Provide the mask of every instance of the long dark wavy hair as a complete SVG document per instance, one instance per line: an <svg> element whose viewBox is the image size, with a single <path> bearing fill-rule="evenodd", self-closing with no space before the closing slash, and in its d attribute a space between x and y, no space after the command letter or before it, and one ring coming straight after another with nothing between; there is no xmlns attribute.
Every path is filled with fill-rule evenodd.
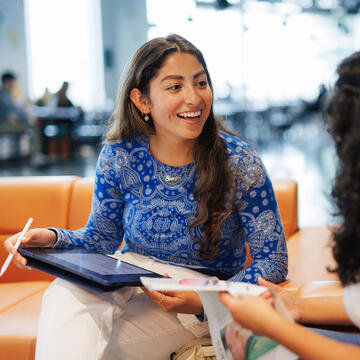
<svg viewBox="0 0 360 360"><path fill-rule="evenodd" d="M337 69L338 79L335 85L334 93L328 102L326 108L329 130L335 141L337 153L340 161L332 191L332 195L338 210L336 215L341 217L343 221L340 227L335 229L333 235L334 241L333 254L338 266L333 271L337 272L343 285L360 282L360 52L356 52L342 61Z"/></svg>
<svg viewBox="0 0 360 360"><path fill-rule="evenodd" d="M197 140L194 151L194 158L198 176L194 193L198 206L198 212L191 221L189 229L190 235L194 238L195 228L202 225L204 230L200 247L200 257L206 261L213 261L218 257L219 237L221 226L224 221L231 213L231 203L228 199L232 197L232 175L226 157L224 145L219 135L219 130L223 128L215 118L212 106L209 116L200 135ZM117 101L117 106L111 117L105 140L107 142L133 138L141 134L155 134L155 128L152 121L145 122L141 113L130 99L130 91L135 88L139 89L143 95L149 97L149 82L154 78L168 56L177 52L181 52L194 55L205 70L212 93L213 91L211 80L203 55L193 44L176 34L172 34L165 38L156 38L149 41L139 48L133 57L128 70L122 82Z"/></svg>

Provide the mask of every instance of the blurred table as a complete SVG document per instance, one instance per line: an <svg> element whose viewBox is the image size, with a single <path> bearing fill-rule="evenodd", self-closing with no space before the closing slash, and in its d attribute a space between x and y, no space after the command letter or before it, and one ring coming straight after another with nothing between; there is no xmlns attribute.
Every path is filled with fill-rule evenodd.
<svg viewBox="0 0 360 360"><path fill-rule="evenodd" d="M40 126L41 140L41 145L42 153L54 159L67 160L73 157L76 144L75 143L76 139L74 138L76 123L82 120L83 112L79 107L61 107L53 108L34 106L33 111L33 115L36 117L39 128Z"/></svg>

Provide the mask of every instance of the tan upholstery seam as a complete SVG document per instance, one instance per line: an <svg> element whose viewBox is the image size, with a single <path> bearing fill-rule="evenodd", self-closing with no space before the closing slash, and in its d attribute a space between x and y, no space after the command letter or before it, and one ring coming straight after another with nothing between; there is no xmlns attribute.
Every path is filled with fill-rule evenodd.
<svg viewBox="0 0 360 360"><path fill-rule="evenodd" d="M46 290L46 288L44 289L39 289L39 290L27 295L4 308L0 310L0 314L4 313L5 312L15 306L19 304L25 300L26 300L39 293Z"/></svg>

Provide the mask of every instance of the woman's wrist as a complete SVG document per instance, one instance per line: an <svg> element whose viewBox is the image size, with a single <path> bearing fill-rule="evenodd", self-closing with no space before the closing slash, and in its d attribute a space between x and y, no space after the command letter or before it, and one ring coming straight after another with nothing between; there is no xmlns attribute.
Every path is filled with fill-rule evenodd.
<svg viewBox="0 0 360 360"><path fill-rule="evenodd" d="M49 230L51 234L49 247L54 247L57 242L58 238L58 235L56 230L52 228L48 228L47 230Z"/></svg>
<svg viewBox="0 0 360 360"><path fill-rule="evenodd" d="M273 310L272 316L268 318L266 322L264 324L263 330L261 334L263 336L270 337L268 338L273 338L273 336L274 328L278 328L282 326L280 324L285 320L278 312L274 311Z"/></svg>
<svg viewBox="0 0 360 360"><path fill-rule="evenodd" d="M188 300L190 304L191 303L193 309L194 309L193 313L197 316L204 316L204 311L202 303L199 295L195 292L188 292L189 296Z"/></svg>

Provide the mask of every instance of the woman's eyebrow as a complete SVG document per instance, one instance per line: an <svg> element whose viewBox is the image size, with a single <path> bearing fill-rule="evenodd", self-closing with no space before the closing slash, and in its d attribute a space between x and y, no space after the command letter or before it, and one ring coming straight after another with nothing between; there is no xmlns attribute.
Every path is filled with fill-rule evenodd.
<svg viewBox="0 0 360 360"><path fill-rule="evenodd" d="M168 75L163 78L160 82L163 82L169 80L183 80L184 78L185 77L181 75L177 75L173 74L175 75ZM195 79L205 74L206 76L206 74L205 70L201 70L192 77Z"/></svg>
<svg viewBox="0 0 360 360"><path fill-rule="evenodd" d="M193 78L195 79L203 75L207 75L206 74L205 70L203 70L199 71L199 72L195 74Z"/></svg>
<svg viewBox="0 0 360 360"><path fill-rule="evenodd" d="M183 80L184 78L183 76L179 75L167 75L169 76L165 76L161 81L162 82L169 80Z"/></svg>

